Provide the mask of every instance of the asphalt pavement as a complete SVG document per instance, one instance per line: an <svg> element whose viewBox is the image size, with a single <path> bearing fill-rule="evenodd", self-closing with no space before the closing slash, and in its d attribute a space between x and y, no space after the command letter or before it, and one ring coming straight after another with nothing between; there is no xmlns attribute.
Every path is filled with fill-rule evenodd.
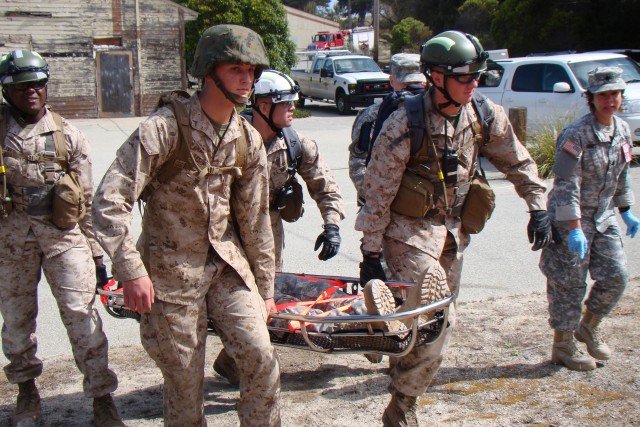
<svg viewBox="0 0 640 427"><path fill-rule="evenodd" d="M539 252L531 252L525 229L529 219L525 202L517 196L512 185L485 160L483 164L496 195L496 209L482 233L474 236L465 254L460 295L460 301L477 301L545 290L545 280L538 268ZM351 128L355 115L339 116L333 105L311 101L306 108L311 113L311 117L296 120L294 125L298 132L316 140L322 155L330 167L341 189L345 203L346 217L341 226L342 245L339 255L328 261L320 261L312 249L317 236L322 230L322 220L314 201L305 193L304 215L297 223L285 224L286 244L284 255L284 271L335 276L357 277L359 273L358 264L361 258L359 249L361 233L354 230L354 224L357 213L355 190L348 176L348 147ZM114 157L116 150L145 118L131 118L70 120L91 140L94 169L94 181L97 186ZM48 285L44 278L39 286L39 310L37 336L39 344L38 355L43 358L70 353L70 346ZM133 320L112 318L100 306L100 311L111 347L140 345L138 324ZM631 277L640 277L640 266L637 262L640 251L640 237L633 240L625 236L624 241ZM633 186L636 190L636 196L640 198L640 167L636 164L631 171ZM133 213L134 223L139 231L140 215L136 207ZM634 214L640 216L639 207L633 207ZM0 362L6 363L4 356L0 354Z"/></svg>

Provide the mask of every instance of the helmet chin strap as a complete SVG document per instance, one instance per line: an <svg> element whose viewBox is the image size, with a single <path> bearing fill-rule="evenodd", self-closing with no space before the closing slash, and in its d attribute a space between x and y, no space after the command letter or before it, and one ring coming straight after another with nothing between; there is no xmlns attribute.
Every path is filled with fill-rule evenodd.
<svg viewBox="0 0 640 427"><path fill-rule="evenodd" d="M267 117L262 113L258 107L257 103L253 103L252 109L258 113L264 121L268 124L271 129L275 132L276 136L281 137L282 135L282 128L278 128L273 121L273 115L276 107L276 103L272 103L270 108L269 117Z"/></svg>
<svg viewBox="0 0 640 427"><path fill-rule="evenodd" d="M216 86L224 95L228 100L238 106L246 104L248 101L250 97L246 96L235 94L227 90L217 76L212 72L211 76Z"/></svg>
<svg viewBox="0 0 640 427"><path fill-rule="evenodd" d="M10 106L10 110L13 116L20 126L25 126L28 122L25 118L30 115L22 111L15 106L11 101L10 97L7 94L4 86L2 89L2 95L4 99ZM48 98L48 85L45 88L45 102L42 108L46 110L46 101Z"/></svg>
<svg viewBox="0 0 640 427"><path fill-rule="evenodd" d="M443 73L444 80L443 81L443 88L436 85L432 77L430 72L424 72L425 76L438 91L441 92L447 101L447 102L437 104L437 108L440 112L445 108L451 105L455 106L457 108L461 106L461 104L455 101L451 96L446 88L447 80L449 76Z"/></svg>

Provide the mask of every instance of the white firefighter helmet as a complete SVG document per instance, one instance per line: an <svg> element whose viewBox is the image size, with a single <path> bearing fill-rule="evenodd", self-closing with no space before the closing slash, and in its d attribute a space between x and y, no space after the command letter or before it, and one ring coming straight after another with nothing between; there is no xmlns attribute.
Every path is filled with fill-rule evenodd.
<svg viewBox="0 0 640 427"><path fill-rule="evenodd" d="M275 70L265 70L256 82L254 92L254 98L271 98L273 104L277 103L294 101L298 101L298 93L300 89L288 75Z"/></svg>

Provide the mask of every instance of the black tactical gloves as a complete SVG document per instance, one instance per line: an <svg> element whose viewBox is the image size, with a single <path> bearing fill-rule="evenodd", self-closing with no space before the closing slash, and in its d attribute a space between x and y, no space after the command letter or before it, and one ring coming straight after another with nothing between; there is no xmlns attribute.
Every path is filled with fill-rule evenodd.
<svg viewBox="0 0 640 427"><path fill-rule="evenodd" d="M530 220L527 227L527 231L529 242L533 243L532 250L536 251L547 246L551 242L552 236L551 221L550 221L546 210L535 210L530 212Z"/></svg>
<svg viewBox="0 0 640 427"><path fill-rule="evenodd" d="M96 287L102 289L102 287L108 283L110 279L107 272L107 267L102 262L102 257L94 258L96 273Z"/></svg>
<svg viewBox="0 0 640 427"><path fill-rule="evenodd" d="M322 248L318 256L319 260L325 261L333 257L338 253L341 241L338 225L332 224L323 225L324 230L318 237L315 243L314 251L319 249L322 244Z"/></svg>
<svg viewBox="0 0 640 427"><path fill-rule="evenodd" d="M381 261L380 254L375 257L363 253L363 260L360 264L360 284L363 288L369 280L376 279L386 281L386 275L382 266Z"/></svg>

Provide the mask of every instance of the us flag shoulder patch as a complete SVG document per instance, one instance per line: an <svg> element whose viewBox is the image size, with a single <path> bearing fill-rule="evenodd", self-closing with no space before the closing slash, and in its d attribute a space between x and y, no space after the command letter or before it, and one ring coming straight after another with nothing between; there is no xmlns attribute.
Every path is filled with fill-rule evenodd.
<svg viewBox="0 0 640 427"><path fill-rule="evenodd" d="M582 152L582 151L581 147L577 144L570 140L566 140L561 147L564 151L577 158L581 156Z"/></svg>

